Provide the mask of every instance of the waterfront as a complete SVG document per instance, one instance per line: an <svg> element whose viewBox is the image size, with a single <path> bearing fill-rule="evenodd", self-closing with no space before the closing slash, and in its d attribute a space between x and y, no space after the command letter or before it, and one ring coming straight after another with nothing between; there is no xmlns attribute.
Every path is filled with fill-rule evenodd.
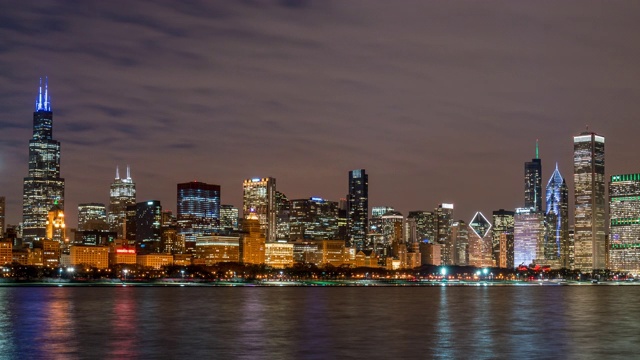
<svg viewBox="0 0 640 360"><path fill-rule="evenodd" d="M108 358L218 358L261 359L398 358L404 359L433 358L630 358L635 355L635 345L640 338L639 305L640 288L603 286L419 287L270 287L218 288L187 286L182 287L4 287L0 288L0 352L4 358Z"/></svg>

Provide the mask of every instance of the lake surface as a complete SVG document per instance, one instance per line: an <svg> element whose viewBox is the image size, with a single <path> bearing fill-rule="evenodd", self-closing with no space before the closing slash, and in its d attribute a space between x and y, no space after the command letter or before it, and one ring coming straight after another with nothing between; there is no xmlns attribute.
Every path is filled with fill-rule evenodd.
<svg viewBox="0 0 640 360"><path fill-rule="evenodd" d="M129 358L260 359L543 359L640 358L640 286L514 286L510 287L226 287L0 287L0 359L125 359Z"/></svg>

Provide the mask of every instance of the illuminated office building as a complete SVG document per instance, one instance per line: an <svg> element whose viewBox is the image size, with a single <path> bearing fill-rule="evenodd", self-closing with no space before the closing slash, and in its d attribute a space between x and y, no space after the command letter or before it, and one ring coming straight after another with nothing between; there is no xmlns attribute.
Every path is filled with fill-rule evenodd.
<svg viewBox="0 0 640 360"><path fill-rule="evenodd" d="M29 243L44 238L46 234L46 223L49 210L57 203L60 208L64 210L64 195L65 181L60 176L60 142L53 139L53 114L51 108L51 101L48 91L48 82L45 78L44 93L41 80L37 99L35 105L35 111L33 115L33 135L29 142L29 163L28 176L24 178L23 189L23 221L22 225L24 242Z"/></svg>
<svg viewBox="0 0 640 360"><path fill-rule="evenodd" d="M442 259L441 263L444 265L450 265L454 264L454 255L452 254L453 248L446 246L447 243L450 239L451 228L453 221L453 214L454 206L453 204L443 203L438 206L435 210L436 216L436 236L435 243L441 245L441 253Z"/></svg>
<svg viewBox="0 0 640 360"><path fill-rule="evenodd" d="M542 212L537 212L530 208L518 208L515 213L514 220L514 267L522 265L528 266L537 262L542 255L542 246L544 238L545 229L544 224L544 216Z"/></svg>
<svg viewBox="0 0 640 360"><path fill-rule="evenodd" d="M358 251L365 249L367 246L368 220L369 207L368 202L368 175L364 169L357 169L349 172L349 191L347 197L347 231L348 243L350 247L354 247Z"/></svg>
<svg viewBox="0 0 640 360"><path fill-rule="evenodd" d="M291 237L290 230L290 222L291 204L286 195L280 191L276 191L276 240L287 240Z"/></svg>
<svg viewBox="0 0 640 360"><path fill-rule="evenodd" d="M101 203L84 203L78 205L78 224L77 231L94 230L107 230L107 223L106 206Z"/></svg>
<svg viewBox="0 0 640 360"><path fill-rule="evenodd" d="M125 237L124 228L125 222L127 218L127 206L136 206L136 187L130 175L130 168L127 166L126 178L120 179L118 166L116 169L116 177L110 188L110 196L108 216L108 222L110 231L118 232L117 233L119 237Z"/></svg>
<svg viewBox="0 0 640 360"><path fill-rule="evenodd" d="M225 229L238 230L239 213L239 209L231 205L221 205L220 210L220 214L221 228Z"/></svg>
<svg viewBox="0 0 640 360"><path fill-rule="evenodd" d="M495 266L503 268L514 268L514 212L501 209L493 212L492 242L493 252L493 259Z"/></svg>
<svg viewBox="0 0 640 360"><path fill-rule="evenodd" d="M468 240L468 265L479 267L488 267L493 266L493 250L492 243L491 224L481 212L477 212L469 223Z"/></svg>
<svg viewBox="0 0 640 360"><path fill-rule="evenodd" d="M469 233L467 224L463 220L459 220L452 223L449 239L446 245L452 255L451 261L453 265L464 266L469 265Z"/></svg>
<svg viewBox="0 0 640 360"><path fill-rule="evenodd" d="M336 239L338 235L338 202L330 201L317 197L313 197L308 199L296 199L290 201L290 211L289 215L290 231L290 240L303 239Z"/></svg>
<svg viewBox="0 0 640 360"><path fill-rule="evenodd" d="M180 233L204 234L206 232L210 232L220 226L220 208L221 186L194 181L192 182L177 184L177 221Z"/></svg>
<svg viewBox="0 0 640 360"><path fill-rule="evenodd" d="M396 210L392 207L388 206L376 206L372 207L372 218L379 218L381 217L388 212L391 212Z"/></svg>
<svg viewBox="0 0 640 360"><path fill-rule="evenodd" d="M610 266L611 270L629 272L636 275L640 272L640 174L623 174L611 176L609 186L609 211L610 225L609 256Z"/></svg>
<svg viewBox="0 0 640 360"><path fill-rule="evenodd" d="M525 196L525 208L531 208L540 213L543 210L542 205L542 173L541 160L539 156L538 142L536 140L536 157L529 162L525 162L524 170L525 184L525 188L524 192Z"/></svg>
<svg viewBox="0 0 640 360"><path fill-rule="evenodd" d="M426 240L431 241L435 241L436 231L436 216L434 212L426 211L409 211L407 218L415 220L415 231L416 239L420 242Z"/></svg>
<svg viewBox="0 0 640 360"><path fill-rule="evenodd" d="M251 213L255 213L260 223L262 229L268 242L272 242L276 240L276 215L277 211L276 202L276 179L271 177L265 178L256 178L244 180L243 185L243 217L245 218Z"/></svg>
<svg viewBox="0 0 640 360"><path fill-rule="evenodd" d="M545 220L546 230L543 248L544 263L555 268L569 268L569 264L568 211L568 189L565 181L561 175L556 164L556 168L548 182L546 189L546 203Z"/></svg>
<svg viewBox="0 0 640 360"><path fill-rule="evenodd" d="M575 269L585 272L589 272L595 269L602 269L606 268L605 259L605 164L605 138L592 132L586 132L574 137L574 216L575 231L574 235L575 259Z"/></svg>
<svg viewBox="0 0 640 360"><path fill-rule="evenodd" d="M153 201L141 202L136 204L135 221L135 240L141 252L159 252L161 248L162 232L162 207L160 201L151 200Z"/></svg>

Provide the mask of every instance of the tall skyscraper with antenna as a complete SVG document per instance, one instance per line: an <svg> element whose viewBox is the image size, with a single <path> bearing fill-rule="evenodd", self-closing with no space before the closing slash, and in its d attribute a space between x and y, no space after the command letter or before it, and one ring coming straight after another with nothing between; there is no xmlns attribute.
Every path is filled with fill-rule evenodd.
<svg viewBox="0 0 640 360"><path fill-rule="evenodd" d="M543 249L545 262L553 267L566 268L570 268L569 257L569 249L568 206L568 190L565 179L561 176L556 162L556 167L552 175L547 184L546 191L546 204L545 219L546 229Z"/></svg>
<svg viewBox="0 0 640 360"><path fill-rule="evenodd" d="M24 178L23 187L23 240L27 243L45 238L48 213L56 203L62 210L64 206L64 190L65 184L64 179L60 177L60 142L53 139L53 115L51 107L51 99L48 93L48 79L45 77L44 88L41 79L37 98L35 104L35 110L33 114L33 135L29 142L29 155L28 176Z"/></svg>
<svg viewBox="0 0 640 360"><path fill-rule="evenodd" d="M120 168L116 167L116 177L110 188L110 197L108 217L108 223L111 231L117 232L119 238L123 238L124 234L124 224L126 220L126 212L127 206L136 205L136 187L130 175L130 168L127 166L126 178L120 178L119 169Z"/></svg>
<svg viewBox="0 0 640 360"><path fill-rule="evenodd" d="M535 157L529 162L525 162L524 170L525 190L524 188L525 202L525 208L532 208L535 212L539 212L543 211L542 204L542 171L541 160L539 157L539 149L538 142L536 139L536 144Z"/></svg>

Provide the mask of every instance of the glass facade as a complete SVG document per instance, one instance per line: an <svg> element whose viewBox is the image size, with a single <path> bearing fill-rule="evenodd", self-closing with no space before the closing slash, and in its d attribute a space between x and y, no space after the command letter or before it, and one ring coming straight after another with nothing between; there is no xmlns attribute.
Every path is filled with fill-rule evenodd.
<svg viewBox="0 0 640 360"><path fill-rule="evenodd" d="M437 244L441 245L441 264L446 265L454 264L454 257L453 252L456 250L447 244L450 240L451 228L453 221L453 217L454 205L449 203L442 203L435 209L436 219L436 237L435 239Z"/></svg>
<svg viewBox="0 0 640 360"><path fill-rule="evenodd" d="M525 208L532 208L536 211L542 211L542 172L541 159L535 158L529 162L525 162L524 170L525 182L525 187L524 191L525 199Z"/></svg>
<svg viewBox="0 0 640 360"><path fill-rule="evenodd" d="M349 191L347 197L347 235L350 247L355 247L357 251L363 250L368 248L367 243L368 221L369 206L368 201L368 176L363 169L349 171Z"/></svg>
<svg viewBox="0 0 640 360"><path fill-rule="evenodd" d="M252 213L256 214L262 230L265 235L267 242L271 242L276 241L276 216L277 212L276 201L276 179L271 177L261 178L246 179L243 183L243 217L246 218Z"/></svg>
<svg viewBox="0 0 640 360"><path fill-rule="evenodd" d="M119 169L116 167L116 177L110 188L110 196L108 216L108 222L110 231L116 232L119 238L125 237L124 230L124 226L127 216L127 206L135 206L136 202L136 186L130 175L130 169L127 165L127 171L126 178L121 179L119 173Z"/></svg>
<svg viewBox="0 0 640 360"><path fill-rule="evenodd" d="M153 201L141 202L136 204L135 223L135 237L137 245L141 252L159 252L162 232L162 207L160 201L151 200Z"/></svg>
<svg viewBox="0 0 640 360"><path fill-rule="evenodd" d="M492 246L493 248L493 260L496 266L503 268L514 268L514 212L501 209L493 212Z"/></svg>
<svg viewBox="0 0 640 360"><path fill-rule="evenodd" d="M220 227L220 209L221 187L217 185L194 181L194 182L183 183L177 184L177 221L180 233L187 233L202 234L212 231Z"/></svg>
<svg viewBox="0 0 640 360"><path fill-rule="evenodd" d="M522 265L528 266L537 262L541 255L542 244L544 239L544 216L542 212L537 212L529 208L518 208L515 213L514 220L514 267Z"/></svg>
<svg viewBox="0 0 640 360"><path fill-rule="evenodd" d="M611 175L609 186L609 215L610 221L609 260L609 266L612 270L621 271L625 271L636 275L640 273L640 174Z"/></svg>
<svg viewBox="0 0 640 360"><path fill-rule="evenodd" d="M491 224L481 212L477 212L469 223L468 240L469 245L468 250L469 257L468 264L472 266L481 267L493 266L493 254Z"/></svg>
<svg viewBox="0 0 640 360"><path fill-rule="evenodd" d="M91 230L107 230L105 229L98 229L95 227L99 227L103 225L106 226L107 217L106 214L106 206L101 203L86 203L78 205L78 231Z"/></svg>
<svg viewBox="0 0 640 360"><path fill-rule="evenodd" d="M53 117L48 89L48 81L45 80L44 93L41 79L33 117L33 135L29 142L29 165L28 176L24 178L23 187L23 238L26 243L45 238L46 234L47 219L49 210L57 203L60 208L64 210L64 190L65 184L64 179L60 177L60 142L54 140L52 135L53 125Z"/></svg>
<svg viewBox="0 0 640 360"><path fill-rule="evenodd" d="M339 234L338 219L338 202L330 201L321 198L314 197L307 199L298 199L290 201L290 240L305 239L319 239L336 240Z"/></svg>
<svg viewBox="0 0 640 360"><path fill-rule="evenodd" d="M569 259L568 214L568 191L565 179L561 176L556 163L556 167L546 186L546 201L545 222L546 230L543 250L545 263L555 268L570 268Z"/></svg>
<svg viewBox="0 0 640 360"><path fill-rule="evenodd" d="M578 136L574 136L574 215L575 219L574 224L574 255L575 269L585 272L590 272L595 269L602 269L606 267L605 258L605 138L594 133L585 132Z"/></svg>

